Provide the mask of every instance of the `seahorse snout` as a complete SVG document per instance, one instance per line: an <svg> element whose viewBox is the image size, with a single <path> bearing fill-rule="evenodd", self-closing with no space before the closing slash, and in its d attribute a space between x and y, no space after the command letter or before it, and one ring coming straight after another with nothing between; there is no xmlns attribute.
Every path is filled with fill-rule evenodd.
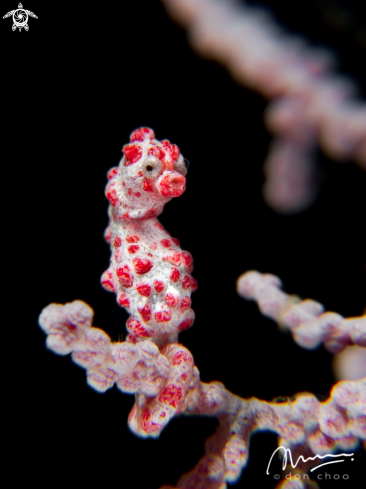
<svg viewBox="0 0 366 489"><path fill-rule="evenodd" d="M186 187L186 180L184 176L177 172L173 172L169 174L164 176L163 177L158 184L158 189L160 193L163 197L177 197L181 196L184 192Z"/></svg>

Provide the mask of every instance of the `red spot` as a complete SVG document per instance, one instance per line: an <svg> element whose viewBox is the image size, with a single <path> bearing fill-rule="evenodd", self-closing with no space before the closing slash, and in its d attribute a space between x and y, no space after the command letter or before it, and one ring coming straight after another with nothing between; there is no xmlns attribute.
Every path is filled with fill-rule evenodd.
<svg viewBox="0 0 366 489"><path fill-rule="evenodd" d="M147 192L153 192L154 190L154 189L151 182L147 179L144 179L143 182L143 190Z"/></svg>
<svg viewBox="0 0 366 489"><path fill-rule="evenodd" d="M158 293L162 292L164 290L165 286L164 282L156 280L154 280L154 283L153 283L155 291Z"/></svg>
<svg viewBox="0 0 366 489"><path fill-rule="evenodd" d="M193 269L193 258L191 254L189 252L185 251L181 253L181 254L184 265L188 272L189 273L191 273Z"/></svg>
<svg viewBox="0 0 366 489"><path fill-rule="evenodd" d="M132 196L133 192L131 188L128 188L127 191L128 191L128 195Z"/></svg>
<svg viewBox="0 0 366 489"><path fill-rule="evenodd" d="M115 292L115 288L113 282L113 277L112 273L108 270L104 272L101 279L101 283L104 288L109 291Z"/></svg>
<svg viewBox="0 0 366 489"><path fill-rule="evenodd" d="M166 248L170 248L171 246L171 241L167 239L162 239L160 242L162 246Z"/></svg>
<svg viewBox="0 0 366 489"><path fill-rule="evenodd" d="M153 267L153 263L149 260L145 259L135 258L134 260L133 258L133 263L136 273L140 274L144 274L149 272L152 268Z"/></svg>
<svg viewBox="0 0 366 489"><path fill-rule="evenodd" d="M171 313L168 311L159 311L161 312L156 312L154 316L156 322L160 323L161 322L167 322L171 320Z"/></svg>
<svg viewBox="0 0 366 489"><path fill-rule="evenodd" d="M174 307L176 306L179 300L179 296L176 296L170 293L167 293L165 299L165 301L169 306Z"/></svg>
<svg viewBox="0 0 366 489"><path fill-rule="evenodd" d="M186 290L189 288L190 288L191 284L191 278L190 280L189 276L185 275L182 281L182 287L185 291Z"/></svg>
<svg viewBox="0 0 366 489"><path fill-rule="evenodd" d="M119 201L116 191L115 186L115 182L114 182L107 186L106 191L106 196L109 201L113 207L115 207Z"/></svg>
<svg viewBox="0 0 366 489"><path fill-rule="evenodd" d="M155 147L151 147L148 151L148 155L152 155L157 158L161 161L163 162L166 153L165 152L162 148L158 146L153 146Z"/></svg>
<svg viewBox="0 0 366 489"><path fill-rule="evenodd" d="M183 398L182 394L182 390L180 387L173 384L168 384L159 395L159 401L162 403L172 406L173 408L177 408Z"/></svg>
<svg viewBox="0 0 366 489"><path fill-rule="evenodd" d="M187 377L187 376L184 372L181 376L181 378L183 381L184 383L186 381Z"/></svg>
<svg viewBox="0 0 366 489"><path fill-rule="evenodd" d="M180 273L178 269L174 267L173 267L170 275L170 279L175 283L178 282L178 281L180 277Z"/></svg>
<svg viewBox="0 0 366 489"><path fill-rule="evenodd" d="M154 242L150 245L150 249L155 250L157 249L157 244L158 243Z"/></svg>
<svg viewBox="0 0 366 489"><path fill-rule="evenodd" d="M138 177L142 177L143 176L143 172L141 171L138 172Z"/></svg>
<svg viewBox="0 0 366 489"><path fill-rule="evenodd" d="M146 127L142 127L132 132L131 136L130 137L130 142L138 141L141 142L145 140L146 139L153 139L155 138L155 134L153 130Z"/></svg>
<svg viewBox="0 0 366 489"><path fill-rule="evenodd" d="M185 297L184 297L180 305L180 308L182 312L183 312L189 308L191 304L191 299L187 296Z"/></svg>
<svg viewBox="0 0 366 489"><path fill-rule="evenodd" d="M125 145L123 149L123 153L125 154L125 161L124 166L128 166L134 163L140 159L142 154L142 147L138 145L132 144L130 145Z"/></svg>
<svg viewBox="0 0 366 489"><path fill-rule="evenodd" d="M180 150L179 149L176 145L172 144L167 140L162 140L161 143L172 160L175 161L179 158L180 154Z"/></svg>
<svg viewBox="0 0 366 489"><path fill-rule="evenodd" d="M137 338L133 335L129 333L126 338L126 341L135 344L137 343Z"/></svg>
<svg viewBox="0 0 366 489"><path fill-rule="evenodd" d="M195 280L192 276L191 279L191 288L193 293L196 289L197 291L198 286L198 282L197 284L196 278Z"/></svg>
<svg viewBox="0 0 366 489"><path fill-rule="evenodd" d="M115 248L119 248L121 246L122 242L121 238L119 237L115 237L114 242L114 246Z"/></svg>
<svg viewBox="0 0 366 489"><path fill-rule="evenodd" d="M140 241L140 240L139 236L135 235L129 235L126 237L126 241L129 243L136 243Z"/></svg>
<svg viewBox="0 0 366 489"><path fill-rule="evenodd" d="M123 250L122 248L119 248L115 251L114 256L116 263L120 263L123 259L124 255Z"/></svg>
<svg viewBox="0 0 366 489"><path fill-rule="evenodd" d="M147 329L143 326L142 326L140 321L133 317L130 317L127 321L126 325L128 329L134 336L139 337L150 337L150 336Z"/></svg>
<svg viewBox="0 0 366 489"><path fill-rule="evenodd" d="M176 365L189 364L193 363L193 359L192 355L188 352L186 351L180 350L173 356L172 361L172 365Z"/></svg>
<svg viewBox="0 0 366 489"><path fill-rule="evenodd" d="M133 284L133 276L130 271L130 269L127 265L123 265L125 266L121 267L116 270L117 276L120 282L124 287L128 288L132 286Z"/></svg>
<svg viewBox="0 0 366 489"><path fill-rule="evenodd" d="M146 253L147 256L152 257L154 256L150 253Z"/></svg>
<svg viewBox="0 0 366 489"><path fill-rule="evenodd" d="M149 284L143 283L141 283L137 285L136 288L139 294L148 298L151 292L151 287Z"/></svg>
<svg viewBox="0 0 366 489"><path fill-rule="evenodd" d="M162 428L162 425L157 424L152 422L151 419L151 414L148 408L145 408L145 409L142 414L141 419L141 425L140 425L142 430L147 433L152 433L158 431Z"/></svg>
<svg viewBox="0 0 366 489"><path fill-rule="evenodd" d="M110 226L108 226L105 231L104 236L104 237L106 241L106 242L110 244L111 242L112 234Z"/></svg>
<svg viewBox="0 0 366 489"><path fill-rule="evenodd" d="M180 243L178 239L176 238L171 238L171 240L175 245L179 247L180 245Z"/></svg>
<svg viewBox="0 0 366 489"><path fill-rule="evenodd" d="M128 297L125 293L121 293L118 298L118 303L123 307L129 308L130 306L130 301Z"/></svg>
<svg viewBox="0 0 366 489"><path fill-rule="evenodd" d="M166 413L165 412L161 412L159 416L159 417L164 419L166 417Z"/></svg>
<svg viewBox="0 0 366 489"><path fill-rule="evenodd" d="M134 254L141 248L137 245L132 245L128 247L128 251L130 254Z"/></svg>
<svg viewBox="0 0 366 489"><path fill-rule="evenodd" d="M151 318L151 310L148 304L145 304L144 307L140 308L138 308L138 310L140 314L145 321L149 321Z"/></svg>
<svg viewBox="0 0 366 489"><path fill-rule="evenodd" d="M134 196L135 195L138 199L139 198L141 197L141 193L139 192L135 192Z"/></svg>
<svg viewBox="0 0 366 489"><path fill-rule="evenodd" d="M115 168L110 169L107 174L107 176L108 180L109 180L113 178L117 175L118 169L118 167L113 167Z"/></svg>
<svg viewBox="0 0 366 489"><path fill-rule="evenodd" d="M189 319L187 319L181 322L178 327L178 331L181 331L189 328L193 323L193 319L191 318Z"/></svg>
<svg viewBox="0 0 366 489"><path fill-rule="evenodd" d="M174 254L167 255L162 258L163 260L164 261L176 266L178 266L180 265L182 261L181 254L177 252L172 253Z"/></svg>

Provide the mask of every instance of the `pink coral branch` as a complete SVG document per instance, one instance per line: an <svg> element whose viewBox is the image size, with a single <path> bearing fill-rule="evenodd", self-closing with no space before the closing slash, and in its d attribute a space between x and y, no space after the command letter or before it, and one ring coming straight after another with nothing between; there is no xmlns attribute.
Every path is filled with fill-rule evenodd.
<svg viewBox="0 0 366 489"><path fill-rule="evenodd" d="M366 348L366 315L352 318L344 318L335 312L324 312L324 307L319 303L312 300L302 300L296 296L291 296L280 290L282 284L279 278L270 274L264 274L254 271L250 271L239 277L237 284L238 293L244 298L255 300L263 314L277 321L282 328L290 330L295 341L304 348L315 348L322 343L331 353L340 353L349 345L356 345Z"/></svg>
<svg viewBox="0 0 366 489"><path fill-rule="evenodd" d="M313 159L313 154L318 142L329 156L339 161L352 159L366 170L366 105L354 99L355 88L352 82L332 73L330 69L333 63L332 57L328 51L311 48L301 39L290 36L281 31L266 11L221 0L162 0L171 16L186 27L192 46L201 54L224 64L235 79L272 100L264 117L268 127L276 136L265 165L266 182L264 188L264 196L270 206L280 212L296 212L304 209L315 200L318 185Z"/></svg>

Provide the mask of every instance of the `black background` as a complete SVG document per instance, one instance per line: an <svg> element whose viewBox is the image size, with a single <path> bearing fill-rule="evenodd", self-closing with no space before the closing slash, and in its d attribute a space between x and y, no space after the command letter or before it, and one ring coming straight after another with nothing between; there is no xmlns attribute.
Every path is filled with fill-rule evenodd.
<svg viewBox="0 0 366 489"><path fill-rule="evenodd" d="M324 178L319 199L309 210L295 216L279 216L261 200L262 166L270 139L262 120L266 101L259 95L236 84L221 66L196 56L190 48L184 31L171 21L158 1L104 2L98 6L80 2L69 7L62 3L43 4L33 1L23 5L39 17L29 20L29 32L11 32L11 19L1 20L3 147L6 153L2 160L3 236L2 402L6 412L2 427L7 455L3 472L17 482L70 484L157 488L164 483L174 484L182 473L192 468L203 454L205 440L214 430L216 419L185 417L175 418L157 440L143 440L134 436L127 427L127 417L134 400L113 388L101 396L86 385L84 371L65 358L45 350L45 336L36 323L39 313L50 302L64 303L80 298L95 308L95 325L106 330L114 341L125 337L126 312L117 306L114 295L101 289L100 276L109 264L109 247L103 240L108 204L104 196L107 169L118 164L122 148L133 129L145 125L153 128L158 139L166 138L177 144L191 163L185 195L168 204L161 217L162 224L193 254L199 289L193 296L196 323L179 338L192 351L203 381L219 380L237 395L271 400L306 390L324 400L334 382L331 370L331 356L322 347L315 351L304 351L258 312L256 305L240 299L235 292L236 278L248 269L280 275L286 291L312 298L345 316L360 315L365 305L365 201L366 173L352 164L336 164L319 152L317 158ZM366 86L366 17L359 2L268 2L289 31L304 33L313 44L328 45L340 54L339 70L359 80L361 98ZM274 434L262 433L252 437L249 463L236 487L274 487L274 482L264 471L277 442ZM324 482L321 487L359 487L357 476L362 476L365 455L359 452L355 461L329 467L328 473L350 474L347 484L337 481ZM2 15L15 8L16 2L2 2Z"/></svg>

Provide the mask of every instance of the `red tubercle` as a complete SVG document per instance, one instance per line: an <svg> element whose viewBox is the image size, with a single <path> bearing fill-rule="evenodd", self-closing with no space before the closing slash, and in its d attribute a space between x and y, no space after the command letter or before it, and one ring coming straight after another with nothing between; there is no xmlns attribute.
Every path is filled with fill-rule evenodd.
<svg viewBox="0 0 366 489"><path fill-rule="evenodd" d="M141 422L140 426L142 431L146 433L152 433L158 431L162 429L162 425L160 425L151 421L151 414L149 409L145 408L142 414L141 418Z"/></svg>
<svg viewBox="0 0 366 489"><path fill-rule="evenodd" d="M154 314L154 318L157 323L166 322L170 321L171 319L171 313L168 311L159 311L161 312L157 312Z"/></svg>
<svg viewBox="0 0 366 489"><path fill-rule="evenodd" d="M143 184L143 190L147 192L154 192L154 189L152 184L151 181L145 178L144 177Z"/></svg>
<svg viewBox="0 0 366 489"><path fill-rule="evenodd" d="M133 335L129 333L126 338L126 341L131 343L136 344L138 340L137 340L136 336Z"/></svg>
<svg viewBox="0 0 366 489"><path fill-rule="evenodd" d="M170 248L171 246L171 241L167 239L162 239L160 242L162 246L166 248Z"/></svg>
<svg viewBox="0 0 366 489"><path fill-rule="evenodd" d="M147 139L153 139L155 138L155 134L153 130L149 128L145 127L140 127L142 128L137 129L131 133L130 139L130 143L131 142L137 141L142 142Z"/></svg>
<svg viewBox="0 0 366 489"><path fill-rule="evenodd" d="M122 248L121 247L115 250L114 257L115 261L117 264L121 262L123 260L124 256L124 252Z"/></svg>
<svg viewBox="0 0 366 489"><path fill-rule="evenodd" d="M180 305L180 310L183 312L188 309L190 308L191 303L191 299L187 296L185 296L182 301Z"/></svg>
<svg viewBox="0 0 366 489"><path fill-rule="evenodd" d="M142 197L141 196L141 193L139 192L135 192L134 195L138 198Z"/></svg>
<svg viewBox="0 0 366 489"><path fill-rule="evenodd" d="M180 155L180 152L179 147L173 144L172 144L167 140L163 140L161 143L170 157L173 161L177 161Z"/></svg>
<svg viewBox="0 0 366 489"><path fill-rule="evenodd" d="M148 304L145 304L142 308L138 308L138 310L141 316L144 320L145 321L150 321L151 319L151 310Z"/></svg>
<svg viewBox="0 0 366 489"><path fill-rule="evenodd" d="M128 297L125 293L121 293L118 298L118 302L120 306L127 308L131 307L130 306L130 301Z"/></svg>
<svg viewBox="0 0 366 489"><path fill-rule="evenodd" d="M192 255L188 252L187 251L183 251L181 254L182 259L185 267L189 274L190 273L191 273L193 269L193 259Z"/></svg>
<svg viewBox="0 0 366 489"><path fill-rule="evenodd" d="M170 406L174 408L177 408L183 399L183 396L181 387L177 386L174 384L168 384L159 395L159 402Z"/></svg>
<svg viewBox="0 0 366 489"><path fill-rule="evenodd" d="M182 258L180 253L176 252L173 253L165 256L163 256L162 260L176 266L180 266L182 262Z"/></svg>
<svg viewBox="0 0 366 489"><path fill-rule="evenodd" d="M122 242L121 238L117 236L116 238L115 236L114 243L114 248L119 248L121 246Z"/></svg>
<svg viewBox="0 0 366 489"><path fill-rule="evenodd" d="M178 282L180 277L180 273L178 269L174 267L173 266L171 270L170 278L174 283Z"/></svg>
<svg viewBox="0 0 366 489"><path fill-rule="evenodd" d="M185 382L187 380L187 376L184 372L181 376L182 381Z"/></svg>
<svg viewBox="0 0 366 489"><path fill-rule="evenodd" d="M115 182L112 182L111 184L107 186L106 191L106 196L109 201L114 208L118 203L119 201L115 187Z"/></svg>
<svg viewBox="0 0 366 489"><path fill-rule="evenodd" d="M127 249L130 254L134 254L141 248L137 245L130 245Z"/></svg>
<svg viewBox="0 0 366 489"><path fill-rule="evenodd" d="M164 161L166 154L164 150L164 149L159 146L152 146L148 151L148 155L151 155L157 158L162 162Z"/></svg>
<svg viewBox="0 0 366 489"><path fill-rule="evenodd" d="M107 176L108 180L112 179L113 178L117 175L118 171L118 167L114 167L112 168L108 171Z"/></svg>
<svg viewBox="0 0 366 489"><path fill-rule="evenodd" d="M127 288L131 287L133 284L134 277L133 276L128 265L124 265L124 266L117 268L116 273L121 285Z"/></svg>
<svg viewBox="0 0 366 489"><path fill-rule="evenodd" d="M167 293L165 299L166 304L170 306L171 307L175 307L179 301L179 296L176 296L170 293Z"/></svg>
<svg viewBox="0 0 366 489"><path fill-rule="evenodd" d="M108 226L105 231L104 234L104 238L108 244L111 244L112 234L111 228L112 227Z"/></svg>
<svg viewBox="0 0 366 489"><path fill-rule="evenodd" d="M137 274L144 274L149 272L153 267L153 262L147 259L136 258L134 259L133 260L133 265Z"/></svg>
<svg viewBox="0 0 366 489"><path fill-rule="evenodd" d="M164 227L161 223L157 222L154 224L154 228L155 227L163 231L165 231Z"/></svg>
<svg viewBox="0 0 366 489"><path fill-rule="evenodd" d="M128 330L137 338L142 337L151 337L151 336L146 328L142 325L140 321L133 317L130 317L127 321L126 325Z"/></svg>
<svg viewBox="0 0 366 489"><path fill-rule="evenodd" d="M126 241L129 243L136 243L140 241L140 237L136 235L129 235L126 237Z"/></svg>
<svg viewBox="0 0 366 489"><path fill-rule="evenodd" d="M144 176L143 175L143 172L141 171L139 171L137 176L140 177Z"/></svg>
<svg viewBox="0 0 366 489"><path fill-rule="evenodd" d="M192 277L191 278L191 288L192 292L196 291L198 287L198 285L197 280Z"/></svg>
<svg viewBox="0 0 366 489"><path fill-rule="evenodd" d="M185 290L189 289L191 286L191 280L189 276L187 275L185 275L182 281L182 288Z"/></svg>
<svg viewBox="0 0 366 489"><path fill-rule="evenodd" d="M142 154L142 148L140 145L132 144L128 144L130 145L125 145L123 149L123 153L125 154L125 159L124 166L128 166L136 162L141 158Z"/></svg>
<svg viewBox="0 0 366 489"><path fill-rule="evenodd" d="M193 323L193 318L189 318L181 322L178 327L178 331L182 331L189 328Z"/></svg>
<svg viewBox="0 0 366 489"><path fill-rule="evenodd" d="M165 286L164 282L158 280L154 280L154 283L153 283L155 291L158 293L162 292L165 288Z"/></svg>
<svg viewBox="0 0 366 489"><path fill-rule="evenodd" d="M179 350L176 354L175 353L172 359L172 365L176 365L189 364L193 363L193 358L191 354L186 351Z"/></svg>
<svg viewBox="0 0 366 489"><path fill-rule="evenodd" d="M108 268L103 274L101 280L102 287L109 291L114 292L116 291L113 282L113 276L110 270Z"/></svg>
<svg viewBox="0 0 366 489"><path fill-rule="evenodd" d="M141 283L136 285L136 289L140 295L144 296L145 297L149 297L151 292L151 287L149 284L143 283Z"/></svg>
<svg viewBox="0 0 366 489"><path fill-rule="evenodd" d="M133 194L133 192L131 188L129 188L127 189L128 195L132 196Z"/></svg>
<svg viewBox="0 0 366 489"><path fill-rule="evenodd" d="M157 248L157 244L158 243L155 242L151 243L150 248L152 250L156 250Z"/></svg>
<svg viewBox="0 0 366 489"><path fill-rule="evenodd" d="M179 247L180 245L180 241L176 238L171 238L171 240L175 245Z"/></svg>

